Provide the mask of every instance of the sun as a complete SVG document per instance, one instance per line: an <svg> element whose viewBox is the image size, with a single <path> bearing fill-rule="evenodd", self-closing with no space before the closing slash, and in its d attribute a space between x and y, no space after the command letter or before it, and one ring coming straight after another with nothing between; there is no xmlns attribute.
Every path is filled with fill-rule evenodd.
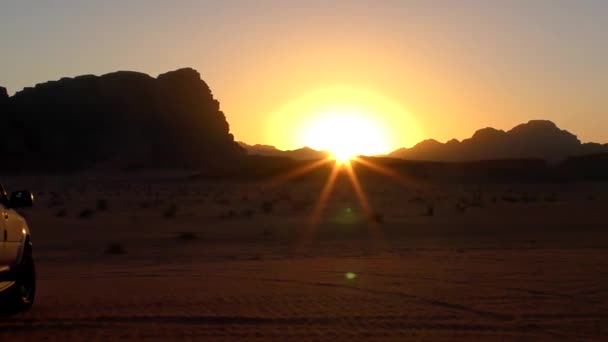
<svg viewBox="0 0 608 342"><path fill-rule="evenodd" d="M354 88L347 86L321 88L297 98L278 108L267 123L267 140L281 150L291 150L306 147L329 152L340 163L360 155L383 155L401 147L409 147L420 140L421 134L417 123L409 112L402 107L399 103L377 93L363 88Z"/></svg>
<svg viewBox="0 0 608 342"><path fill-rule="evenodd" d="M375 155L387 153L390 148L387 138L387 132L381 123L376 120L373 114L362 112L347 108L343 109L338 108L312 114L307 124L302 127L300 141L305 145L315 149L329 152L334 159L340 163L346 162L359 155Z"/></svg>

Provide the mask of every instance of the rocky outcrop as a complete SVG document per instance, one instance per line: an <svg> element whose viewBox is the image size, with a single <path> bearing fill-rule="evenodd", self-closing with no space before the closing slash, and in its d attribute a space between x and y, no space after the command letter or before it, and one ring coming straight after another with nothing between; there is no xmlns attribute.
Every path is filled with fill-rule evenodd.
<svg viewBox="0 0 608 342"><path fill-rule="evenodd" d="M472 137L459 142L454 139L444 144L433 140L426 140L410 148L403 148L392 152L389 156L398 158L416 160L453 161L465 161L503 159L537 158L554 162L564 160L571 156L608 152L607 146L593 143L582 144L576 136L568 131L559 129L553 122L544 120L532 120L527 123L519 125L506 132L492 128L486 128L476 131Z"/></svg>
<svg viewBox="0 0 608 342"><path fill-rule="evenodd" d="M2 87L0 87L0 103L2 103L8 100L8 93L6 88Z"/></svg>
<svg viewBox="0 0 608 342"><path fill-rule="evenodd" d="M249 145L243 142L238 143L246 150L249 155L267 156L276 157L285 157L297 160L312 160L321 159L325 158L330 155L328 152L322 151L318 151L308 147L304 147L299 149L291 150L278 150L275 146L258 144L254 145Z"/></svg>
<svg viewBox="0 0 608 342"><path fill-rule="evenodd" d="M187 68L166 73L154 78L142 73L126 71L116 72L100 76L88 75L48 82L24 89L7 99L7 110L1 113L3 122L10 122L18 143L8 144L5 140L0 147L17 159L21 156L37 160L40 165L66 165L77 167L98 162L111 162L155 166L199 166L219 162L245 154L230 134L227 121L209 87L201 78L196 70Z"/></svg>

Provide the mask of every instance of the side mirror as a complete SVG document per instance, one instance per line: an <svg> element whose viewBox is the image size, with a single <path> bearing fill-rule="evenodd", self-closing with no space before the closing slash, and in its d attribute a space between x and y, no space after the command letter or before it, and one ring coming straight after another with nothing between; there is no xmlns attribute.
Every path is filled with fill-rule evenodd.
<svg viewBox="0 0 608 342"><path fill-rule="evenodd" d="M15 191L17 192L12 192L9 201L9 207L12 208L19 208L32 207L33 205L34 198L33 194L28 191Z"/></svg>

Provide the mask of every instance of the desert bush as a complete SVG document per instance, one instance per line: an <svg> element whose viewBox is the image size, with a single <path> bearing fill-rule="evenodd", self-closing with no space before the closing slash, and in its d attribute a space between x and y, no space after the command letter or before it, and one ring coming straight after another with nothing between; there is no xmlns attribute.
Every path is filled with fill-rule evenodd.
<svg viewBox="0 0 608 342"><path fill-rule="evenodd" d="M63 217L67 216L67 209L65 208L61 208L63 209L58 210L55 215L57 217Z"/></svg>
<svg viewBox="0 0 608 342"><path fill-rule="evenodd" d="M177 237L179 239L177 240L190 241L198 239L198 237L196 233L192 232L180 232Z"/></svg>
<svg viewBox="0 0 608 342"><path fill-rule="evenodd" d="M274 203L271 201L264 201L261 206L264 213L269 214L273 212L274 207Z"/></svg>
<svg viewBox="0 0 608 342"><path fill-rule="evenodd" d="M177 215L177 206L176 204L172 204L163 212L163 216L166 218L175 218Z"/></svg>
<svg viewBox="0 0 608 342"><path fill-rule="evenodd" d="M423 198L419 196L416 196L409 199L410 204L411 203L421 203L425 202L424 198Z"/></svg>
<svg viewBox="0 0 608 342"><path fill-rule="evenodd" d="M48 202L48 208L53 208L59 206L61 206L65 204L65 201L60 198L56 193L52 192L51 191L51 196Z"/></svg>
<svg viewBox="0 0 608 342"><path fill-rule="evenodd" d="M226 212L222 213L220 216L221 219L230 219L238 217L238 216L236 211L231 209Z"/></svg>
<svg viewBox="0 0 608 342"><path fill-rule="evenodd" d="M551 193L545 197L545 201L548 202L556 202L558 201L558 197L556 193Z"/></svg>
<svg viewBox="0 0 608 342"><path fill-rule="evenodd" d="M126 251L122 244L118 243L111 243L104 249L104 254L109 255L117 255L126 254Z"/></svg>
<svg viewBox="0 0 608 342"><path fill-rule="evenodd" d="M504 202L513 203L517 203L521 200L520 199L513 196L507 195L506 195L502 197L502 199Z"/></svg>
<svg viewBox="0 0 608 342"><path fill-rule="evenodd" d="M378 212L373 212L375 213L372 213L370 218L373 222L378 223L384 223L384 216L383 214Z"/></svg>
<svg viewBox="0 0 608 342"><path fill-rule="evenodd" d="M96 203L96 210L99 211L107 211L108 209L108 201L105 199L98 199Z"/></svg>
<svg viewBox="0 0 608 342"><path fill-rule="evenodd" d="M297 212L306 210L312 206L313 202L309 200L299 200L301 201L296 201L292 202L292 210Z"/></svg>
<svg viewBox="0 0 608 342"><path fill-rule="evenodd" d="M430 203L426 206L425 216L434 216L435 210L434 204Z"/></svg>
<svg viewBox="0 0 608 342"><path fill-rule="evenodd" d="M274 234L273 230L269 228L266 228L262 231L261 235L265 238L269 238L273 236Z"/></svg>
<svg viewBox="0 0 608 342"><path fill-rule="evenodd" d="M536 196L528 193L526 192L524 192L521 197L521 201L525 203L532 203L537 201L538 200Z"/></svg>
<svg viewBox="0 0 608 342"><path fill-rule="evenodd" d="M215 201L216 204L224 206L230 206L232 204L232 200L228 198L217 198Z"/></svg>
<svg viewBox="0 0 608 342"><path fill-rule="evenodd" d="M83 219L90 218L94 216L94 211L91 209L90 209L86 208L88 209L84 209L79 213L79 217Z"/></svg>
<svg viewBox="0 0 608 342"><path fill-rule="evenodd" d="M457 202L455 206L456 211L459 213L463 213L465 212L467 208L466 204L465 204L461 202Z"/></svg>
<svg viewBox="0 0 608 342"><path fill-rule="evenodd" d="M470 206L477 207L483 207L483 191L480 189L472 192L472 195L470 203L469 201Z"/></svg>

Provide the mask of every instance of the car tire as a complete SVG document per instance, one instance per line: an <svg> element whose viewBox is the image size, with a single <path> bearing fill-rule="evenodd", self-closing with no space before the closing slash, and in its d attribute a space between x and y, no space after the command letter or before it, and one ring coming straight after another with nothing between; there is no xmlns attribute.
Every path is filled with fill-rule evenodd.
<svg viewBox="0 0 608 342"><path fill-rule="evenodd" d="M3 311L10 314L17 313L29 310L32 306L34 302L36 293L36 275L35 264L31 254L31 246L25 245L27 246L20 266L15 270L16 272L15 282L3 297L5 297L7 304Z"/></svg>

